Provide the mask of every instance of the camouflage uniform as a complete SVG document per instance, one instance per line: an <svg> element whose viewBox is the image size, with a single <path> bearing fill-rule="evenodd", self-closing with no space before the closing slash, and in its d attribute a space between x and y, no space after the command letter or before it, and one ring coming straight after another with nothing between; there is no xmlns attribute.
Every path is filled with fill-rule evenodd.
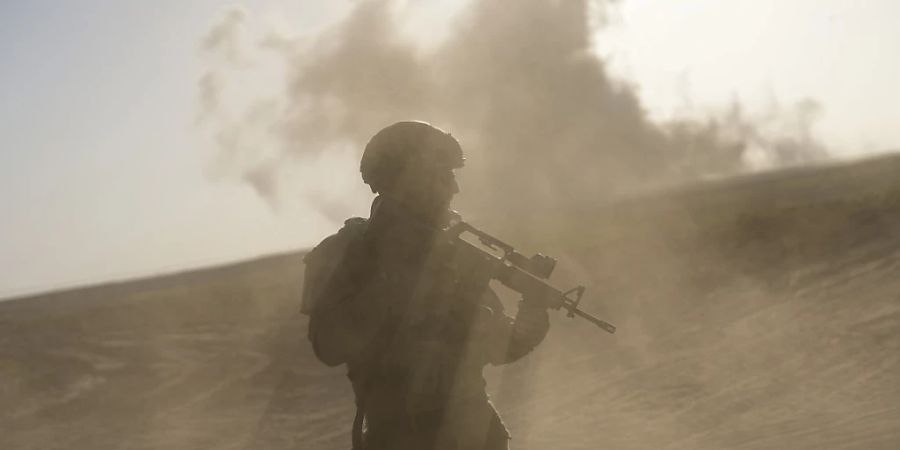
<svg viewBox="0 0 900 450"><path fill-rule="evenodd" d="M330 367L346 363L356 397L358 412L355 422L354 447L370 450L487 450L508 449L509 434L486 395L482 369L487 364L504 364L521 358L542 341L549 327L546 310L522 302L516 320L504 314L503 306L494 292L466 292L459 289L460 283L446 267L446 257L437 238L446 223L446 216L429 221L409 213L407 209L382 195L376 198L369 219L351 218L339 232L327 238L306 256L307 268L303 295L304 311L310 315L309 338L317 357Z"/></svg>

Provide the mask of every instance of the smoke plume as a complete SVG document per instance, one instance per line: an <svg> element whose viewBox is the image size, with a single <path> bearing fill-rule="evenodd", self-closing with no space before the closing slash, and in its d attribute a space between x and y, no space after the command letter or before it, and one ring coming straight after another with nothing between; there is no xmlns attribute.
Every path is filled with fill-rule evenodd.
<svg viewBox="0 0 900 450"><path fill-rule="evenodd" d="M650 120L632 85L611 77L605 61L594 51L597 32L611 3L585 0L520 0L514 3L496 0L472 0L456 18L447 39L426 48L401 32L402 5L388 0L362 0L348 16L320 34L299 39L271 33L246 46L249 52L267 52L285 63L284 83L264 118L241 118L219 123L221 151L232 167L266 199L278 195L277 173L288 163L309 161L338 148L360 152L371 135L396 120L423 119L449 131L463 143L468 165L461 172L463 210L480 215L501 204L505 213L519 214L539 206L594 202L622 192L714 174L729 174L746 168L748 160L762 160L768 164L799 163L821 155L824 150L808 129L817 109L813 103L801 107L790 130L775 125L784 114L761 121L744 113L739 105L705 120L687 119L661 123ZM226 62L242 61L238 31L248 19L244 13L232 12L203 39L203 51L223 55ZM208 109L219 106L216 81L229 73L220 69L212 70L201 81L201 107ZM234 143L253 133L265 135L266 147Z"/></svg>

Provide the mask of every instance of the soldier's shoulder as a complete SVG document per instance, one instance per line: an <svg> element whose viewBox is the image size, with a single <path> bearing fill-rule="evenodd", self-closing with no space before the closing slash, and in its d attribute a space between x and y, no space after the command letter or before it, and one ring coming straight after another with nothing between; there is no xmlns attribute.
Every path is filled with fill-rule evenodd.
<svg viewBox="0 0 900 450"><path fill-rule="evenodd" d="M368 219L360 217L352 217L344 221L344 226L339 230L337 234L346 233L350 233L359 234L364 233L367 227L368 223Z"/></svg>
<svg viewBox="0 0 900 450"><path fill-rule="evenodd" d="M342 255L348 246L353 242L362 238L366 230L368 223L367 219L359 217L351 217L345 221L343 227L333 234L325 238L318 244L304 257L304 261L309 263L324 257Z"/></svg>

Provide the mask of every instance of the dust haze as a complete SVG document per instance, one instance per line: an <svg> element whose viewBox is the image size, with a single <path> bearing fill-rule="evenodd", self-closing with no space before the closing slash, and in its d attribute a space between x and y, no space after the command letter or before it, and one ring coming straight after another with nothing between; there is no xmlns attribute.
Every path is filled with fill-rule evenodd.
<svg viewBox="0 0 900 450"><path fill-rule="evenodd" d="M611 336L584 322L551 313L552 328L545 342L519 363L487 370L488 388L513 435L512 448L524 450L775 449L889 450L900 447L900 303L900 179L900 158L894 156L847 166L838 165L712 182L603 206L581 205L576 220L543 222L547 229L511 242L562 257L552 281L563 287L583 282L588 288L582 308L619 326ZM298 313L303 271L302 253L275 256L236 265L3 301L0 310L0 447L20 449L347 449L354 410L353 396L343 368L326 368L315 357L305 338L307 319Z"/></svg>
<svg viewBox="0 0 900 450"><path fill-rule="evenodd" d="M457 205L470 216L490 218L498 206L521 217L534 208L595 201L649 186L669 185L710 175L734 174L746 169L749 161L764 161L767 166L799 164L824 157L827 149L810 131L818 107L812 99L767 118L764 124L744 113L740 103L705 119L680 119L662 123L651 122L637 94L639 87L613 77L595 48L613 2L524 0L513 3L490 0L472 0L454 17L447 17L451 28L442 41L425 45L403 31L404 11L416 5L387 0L360 0L346 17L317 35L294 37L267 31L247 10L231 9L209 32L200 46L207 55L218 57L225 64L211 64L200 85L200 106L203 116L216 114L215 89L236 75L235 60L274 55L284 63L284 82L270 97L273 107L261 121L256 113L211 125L219 136L220 154L227 154L234 177L250 184L269 202L280 193L273 188L286 166L307 163L322 154L345 148L358 154L375 131L395 121L414 118L428 121L451 132L461 141L469 163L460 172L462 189ZM239 134L246 145L234 148Z"/></svg>
<svg viewBox="0 0 900 450"><path fill-rule="evenodd" d="M318 211L338 223L350 213L337 187L294 177L296 169L334 156L346 162L356 184L358 155L373 132L396 120L420 117L454 133L467 153L458 208L472 221L528 253L541 251L561 259L551 282L561 287L587 285L583 309L619 326L615 336L553 313L550 335L536 351L516 364L487 370L488 388L513 436L511 448L541 450L900 449L900 217L900 158L895 156L856 163L806 166L829 153L812 130L820 108L812 99L759 118L735 103L706 119L650 120L638 97L639 87L613 77L594 49L613 4L587 1L471 1L455 18L444 40L420 43L403 31L404 3L358 1L349 15L317 34L299 37L262 28L251 10L228 9L197 45L209 66L199 79L197 126L209 131L216 148L209 161L216 177L249 185L275 209L297 183ZM342 368L328 369L317 361L305 338L307 322L298 312L304 270L301 252L190 272L3 301L0 314L0 447L22 449L346 449L354 411L353 396ZM265 73L269 92L234 98L234 89L262 58L275 58L284 73ZM790 170L751 174L759 161Z"/></svg>

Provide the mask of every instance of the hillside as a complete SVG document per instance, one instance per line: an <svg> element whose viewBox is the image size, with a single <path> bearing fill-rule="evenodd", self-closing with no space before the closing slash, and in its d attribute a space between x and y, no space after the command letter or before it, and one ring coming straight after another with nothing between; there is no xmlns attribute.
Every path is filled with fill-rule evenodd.
<svg viewBox="0 0 900 450"><path fill-rule="evenodd" d="M483 224L526 251L541 251L561 258L554 283L588 285L584 308L618 325L619 333L610 336L582 322L554 314L552 331L540 349L519 363L487 371L491 391L513 435L515 449L900 449L900 220L900 157L892 156L854 163L793 170L715 181L605 203L569 205L524 221L517 228ZM353 401L341 368L329 370L315 361L305 339L306 320L297 312L303 265L300 254L290 254L176 275L9 300L0 306L0 449L191 449L248 448L347 449Z"/></svg>

